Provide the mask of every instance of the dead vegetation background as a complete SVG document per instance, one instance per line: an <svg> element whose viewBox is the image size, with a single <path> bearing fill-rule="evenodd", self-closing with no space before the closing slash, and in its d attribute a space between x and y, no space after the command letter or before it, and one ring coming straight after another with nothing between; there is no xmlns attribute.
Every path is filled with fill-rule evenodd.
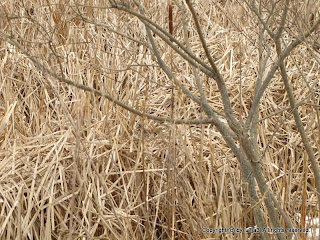
<svg viewBox="0 0 320 240"><path fill-rule="evenodd" d="M239 163L213 125L175 125L168 122L163 124L136 115L99 96L60 82L43 72L15 47L1 39L0 49L0 239L206 239L253 239L255 234L243 233L237 236L230 234L204 234L201 228L239 228L254 227L253 214L248 201L247 188L240 171ZM92 0L72 2L73 1L7 1L1 4L1 29L16 38L32 56L54 72L62 72L71 80L110 94L129 106L160 117L189 119L204 118L197 105L169 82L144 45L121 36L111 30L118 31L141 41L147 40L144 26L137 18L108 8L105 2ZM290 217L295 228L307 228L309 223L302 224L295 215L305 208L310 218L318 214L313 175L293 119L288 109L289 103L278 72L263 97L259 111L259 147L264 151L263 166L266 178L282 207ZM194 3L210 50L225 78L237 120L247 115L251 104L258 65L257 20L244 1L200 1ZM310 141L319 159L318 93L310 94L319 79L319 53L309 43L297 47L287 60L288 74L298 101L303 101L299 108ZM182 58L172 52L161 40L156 38L162 57L173 69L178 79L191 91L196 90L191 68ZM162 26L167 27L167 1L142 1L148 16ZM222 104L216 84L200 74L208 100L215 110L222 111ZM188 26L191 48L201 58L203 53L194 27L191 22ZM183 39L182 25L177 8L174 8L174 37ZM83 21L77 11L96 22ZM168 223L173 229L174 236L169 236ZM301 10L307 12L308 8L302 5ZM265 208L261 200L258 207Z"/></svg>

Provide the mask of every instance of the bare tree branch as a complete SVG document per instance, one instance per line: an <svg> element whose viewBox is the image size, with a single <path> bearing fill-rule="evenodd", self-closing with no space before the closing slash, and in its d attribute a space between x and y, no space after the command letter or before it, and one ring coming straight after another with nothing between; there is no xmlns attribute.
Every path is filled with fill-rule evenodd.
<svg viewBox="0 0 320 240"><path fill-rule="evenodd" d="M273 78L276 71L280 65L291 52L297 46L302 43L302 39L304 39L311 35L312 31L313 32L319 27L320 23L320 18L314 25L307 33L293 41L286 49L282 51L277 60L273 65L267 75L259 91L254 97L250 111L247 119L245 125L245 127L249 129L249 125L252 123L253 115L255 111L259 104L260 100L269 84L272 79Z"/></svg>
<svg viewBox="0 0 320 240"><path fill-rule="evenodd" d="M116 99L110 95L82 84L75 82L57 74L53 72L42 64L34 57L28 52L16 41L12 39L13 38L0 30L1 38L5 40L17 48L20 52L26 56L32 61L34 65L44 73L46 73L50 76L60 81L76 87L85 91L92 92L97 95L102 96L113 102L123 108L139 116L143 116L143 113L127 105ZM187 120L179 119L174 119L173 123L178 124L199 124L212 123L215 122L211 119L198 120L198 119ZM160 122L170 122L170 118L164 118L156 116L149 114L144 114L148 118Z"/></svg>
<svg viewBox="0 0 320 240"><path fill-rule="evenodd" d="M311 145L304 128L301 118L297 109L296 102L291 88L289 82L284 62L281 62L280 67L282 79L284 83L286 91L287 91L290 104L296 124L306 151L308 155L312 168L314 174L316 189L316 193L318 198L318 202L319 216L320 218L320 170L319 165L315 157L315 155ZM281 51L281 44L279 40L276 41L277 54L280 55Z"/></svg>
<svg viewBox="0 0 320 240"><path fill-rule="evenodd" d="M224 105L224 109L227 119L228 123L232 130L236 132L240 131L241 127L239 122L235 119L231 105L227 89L224 80L215 64L213 59L210 54L199 23L198 18L192 5L190 1L191 0L185 0L192 14L201 43L204 50L206 54L206 56L215 74L214 79L216 80L221 96Z"/></svg>

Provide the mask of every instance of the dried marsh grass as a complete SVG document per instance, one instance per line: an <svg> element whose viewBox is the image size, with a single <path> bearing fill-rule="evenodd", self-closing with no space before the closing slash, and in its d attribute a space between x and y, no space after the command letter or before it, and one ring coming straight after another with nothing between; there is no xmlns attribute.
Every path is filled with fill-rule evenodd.
<svg viewBox="0 0 320 240"><path fill-rule="evenodd" d="M241 228L254 227L253 208L248 199L248 188L243 178L238 161L217 130L211 125L174 125L169 122L161 123L133 114L102 97L60 82L40 69L14 46L1 39L0 44L0 212L0 239L170 239L235 239L233 234L204 234L201 228ZM76 2L29 0L0 3L1 29L17 37L30 54L53 72L64 74L69 79L107 93L126 104L139 110L159 117L191 119L205 118L199 106L171 84L146 47L147 39L144 24L135 17L106 7L103 2L92 0ZM292 218L294 228L310 227L296 220L295 214L305 208L310 219L317 215L314 177L298 131L289 109L289 102L281 80L281 75L277 72L261 101L259 109L258 144L264 154L262 167L265 177L285 212ZM236 118L240 120L246 117L251 106L258 65L258 55L256 18L247 5L229 1L195 3L209 49L226 81ZM319 73L318 53L305 43L293 51L287 61L288 73L297 101L305 100L298 107L308 136L319 162L318 94L311 96L309 87L315 88ZM162 39L155 37L164 61L170 65L181 83L198 95L191 67L182 57L172 52ZM166 1L142 1L149 17L163 27L167 26ZM204 85L205 93L211 106L218 112L223 112L223 106L216 83L199 73ZM190 48L201 60L205 55L190 16L188 25ZM183 28L179 11L174 7L174 36L183 43ZM242 233L235 237L241 239L255 239L254 234ZM265 210L263 200L256 205ZM109 30L125 33L127 38ZM79 18L79 10L87 20ZM301 80L301 71L307 78ZM269 223L267 213L264 218ZM4 22L10 16L10 21Z"/></svg>

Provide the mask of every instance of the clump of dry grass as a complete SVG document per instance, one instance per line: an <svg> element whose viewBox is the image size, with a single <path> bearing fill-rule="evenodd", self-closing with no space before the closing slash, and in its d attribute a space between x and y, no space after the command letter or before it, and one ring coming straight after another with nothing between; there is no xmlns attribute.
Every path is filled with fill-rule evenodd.
<svg viewBox="0 0 320 240"><path fill-rule="evenodd" d="M0 239L160 239L169 239L168 221L172 220L176 239L196 239L207 237L233 239L231 234L203 234L202 228L245 228L253 225L253 216L248 204L247 186L243 183L239 164L219 133L210 125L181 125L163 124L138 117L103 98L59 82L35 67L33 63L8 43L1 41L0 126ZM176 89L172 95L171 83L157 66L150 53L142 44L136 43L109 31L107 26L142 41L146 40L143 24L133 17L110 9L83 7L78 8L85 16L107 25L101 26L84 22L77 16L75 4L53 4L48 6L46 1L26 1L22 4L15 1L9 1L0 11L19 16L0 27L23 38L23 46L40 61L54 71L65 74L69 79L108 93L130 106L154 115L170 118L172 109L174 118L204 118L198 106ZM264 95L259 111L259 145L263 151L268 145L263 161L265 176L285 211L293 218L304 206L311 217L315 211L316 202L313 179L304 149L293 120L288 111L276 112L290 106L278 74ZM210 50L216 58L227 85L236 115L240 119L247 115L252 101L257 65L255 18L245 7L225 1L224 6L217 4L196 4L197 10L202 13L201 20ZM306 97L310 91L299 77L299 69L308 74L308 81L318 79L318 62L306 46L300 46L287 61L291 66L289 74L298 100ZM171 64L179 80L190 90L196 90L191 68L184 60L169 51L166 45L159 39L158 44L164 60ZM314 151L318 151L319 131L315 109L320 104L309 99L299 107ZM144 1L148 15L162 26L167 26L166 9L162 7L167 1L153 3L147 8L149 1ZM208 100L217 111L222 111L222 103L215 83L201 75ZM189 24L189 33L191 49L204 57L194 26ZM183 42L182 24L176 16L174 35ZM235 9L248 17L231 19ZM82 1L86 6L95 5L92 1ZM241 238L246 239L250 234L242 233ZM174 95L174 109L170 100ZM302 227L297 221L295 227ZM303 195L308 200L303 202Z"/></svg>

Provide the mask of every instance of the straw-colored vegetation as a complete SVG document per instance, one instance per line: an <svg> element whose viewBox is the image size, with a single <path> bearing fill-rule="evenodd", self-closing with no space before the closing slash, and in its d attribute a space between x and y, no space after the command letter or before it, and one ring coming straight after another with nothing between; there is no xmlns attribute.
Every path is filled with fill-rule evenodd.
<svg viewBox="0 0 320 240"><path fill-rule="evenodd" d="M238 228L257 227L255 209L260 209L267 228L273 226L265 201L269 196L256 187L258 199L253 206L249 199L249 186L246 181L253 175L244 173L239 161L221 133L208 118L202 107L185 94L180 85L198 97L201 93L192 65L171 48L157 34L153 33L160 56L175 75L171 80L158 63L144 24L139 18L104 1L86 0L80 1L8 0L0 3L0 234L0 239L220 239L275 239L280 235L268 233L264 235L245 233L202 233L203 228ZM252 146L260 153L261 172L284 214L288 216L294 228L317 227L300 220L302 216L319 217L319 201L317 197L314 170L298 130L279 67L259 103L256 129L257 143ZM241 124L245 122L252 106L256 81L260 77L264 78L277 60L276 46L266 32L261 39L262 25L248 1L194 1L194 8L209 50L226 84L234 116ZM319 77L319 56L316 37L318 33L315 29L286 58L284 64L306 135L318 163L319 159L319 96L316 90ZM318 22L317 2L293 1L290 6L281 39L283 49ZM173 36L210 67L190 11L185 3L179 6L173 1ZM215 80L199 70L198 75L208 102L223 124L227 122L224 103ZM168 30L168 0L152 1L142 0L145 16ZM269 14L275 17L273 30L277 30L285 1L281 1L273 9L263 3L259 10L263 19ZM270 52L270 57L266 65L262 66L260 60ZM283 228L288 227L280 211L280 223ZM176 119L195 121L183 124L175 124ZM139 112L128 111L114 99ZM305 239L307 234L295 234L294 239ZM128 7L140 12L133 0ZM259 77L259 70L263 67L266 71ZM97 91L85 91L84 85ZM242 146L239 140L234 140L237 147ZM108 94L109 100L100 94Z"/></svg>

